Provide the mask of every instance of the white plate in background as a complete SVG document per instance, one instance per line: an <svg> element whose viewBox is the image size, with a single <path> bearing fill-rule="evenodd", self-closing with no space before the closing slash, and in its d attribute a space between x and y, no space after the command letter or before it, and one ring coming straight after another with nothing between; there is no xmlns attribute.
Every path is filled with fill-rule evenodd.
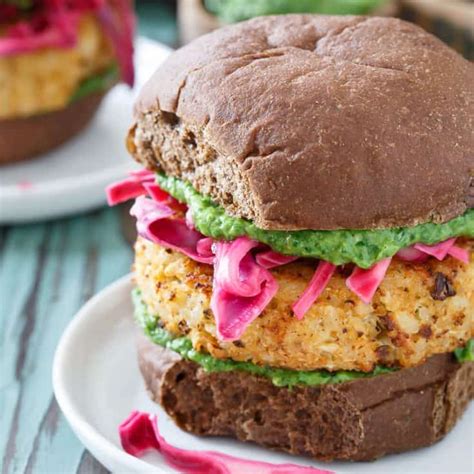
<svg viewBox="0 0 474 474"><path fill-rule="evenodd" d="M294 463L328 469L339 473L402 473L406 474L437 473L469 474L473 472L473 428L474 410L472 404L453 430L446 438L433 446L402 454L388 456L370 463L318 463L305 458L282 454L227 438L200 438L184 432L175 426L162 409L149 400L136 362L135 333L130 296L132 287L131 276L126 276L99 293L83 307L72 321L62 337L56 352L53 369L53 385L56 398L63 413L78 437L91 453L112 472L169 474L175 471L165 464L159 454L151 453L140 459L130 456L121 449L118 434L118 425L134 410L157 413L160 431L167 441L176 446L188 449L217 451L243 458L276 463Z"/></svg>
<svg viewBox="0 0 474 474"><path fill-rule="evenodd" d="M141 37L136 40L135 64L136 68L136 84L133 90L122 84L115 87L107 94L97 114L86 130L59 148L34 159L9 165L0 166L0 224L10 224L41 220L78 213L102 206L106 203L104 189L106 185L125 176L127 172L136 167L125 149L125 137L132 120L132 109L135 97L141 87L159 65L169 54L172 49L155 41Z"/></svg>

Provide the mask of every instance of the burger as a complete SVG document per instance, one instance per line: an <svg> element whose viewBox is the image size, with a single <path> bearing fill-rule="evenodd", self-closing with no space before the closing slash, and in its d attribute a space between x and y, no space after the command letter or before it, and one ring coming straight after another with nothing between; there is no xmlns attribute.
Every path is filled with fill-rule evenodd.
<svg viewBox="0 0 474 474"><path fill-rule="evenodd" d="M397 19L292 15L257 18L213 32L174 52L147 83L137 101L134 122L127 139L129 152L145 168L107 189L110 204L136 198L130 213L136 218L138 237L135 247L135 316L139 326L138 361L148 391L182 430L199 435L230 436L294 454L322 459L368 460L436 443L454 426L474 396L474 148L473 144L474 66L421 28Z"/></svg>
<svg viewBox="0 0 474 474"><path fill-rule="evenodd" d="M134 20L132 0L0 0L0 164L30 158L58 146L82 130L92 118L107 90L120 80L132 86L134 73L132 60Z"/></svg>

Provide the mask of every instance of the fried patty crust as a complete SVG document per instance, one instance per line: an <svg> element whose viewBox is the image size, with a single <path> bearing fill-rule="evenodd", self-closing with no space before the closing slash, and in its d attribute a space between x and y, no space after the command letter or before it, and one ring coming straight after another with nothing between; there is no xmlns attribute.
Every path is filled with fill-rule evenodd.
<svg viewBox="0 0 474 474"><path fill-rule="evenodd" d="M111 46L95 16L88 14L81 18L76 46L72 48L48 48L33 52L0 58L0 119L8 119L33 115L61 109L66 106L82 81L105 70L113 64L114 58Z"/></svg>
<svg viewBox="0 0 474 474"><path fill-rule="evenodd" d="M151 313L157 315L166 329L176 335L185 335L190 338L196 350L205 351L217 358L226 358L297 370L313 370L317 369L371 371L378 364L397 367L411 367L421 364L432 355L449 352L465 344L474 334L474 263L472 257L474 240L458 241L471 250L471 263L464 264L452 258L439 262L433 258L422 264L410 264L394 259L381 286L370 304L365 304L345 286L344 267L334 275L322 295L300 322L294 316L290 307L303 291L314 273L316 261L302 260L271 270L279 285L279 291L261 315L250 324L240 340L232 342L220 341L217 337L214 317L210 308L210 299L212 292L212 266L197 263L180 253L139 238L136 243L135 274L136 283Z"/></svg>

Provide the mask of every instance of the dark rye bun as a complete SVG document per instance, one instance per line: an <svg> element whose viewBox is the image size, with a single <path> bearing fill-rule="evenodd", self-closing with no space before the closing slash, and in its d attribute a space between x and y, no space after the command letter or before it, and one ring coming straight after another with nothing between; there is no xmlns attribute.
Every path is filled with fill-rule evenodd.
<svg viewBox="0 0 474 474"><path fill-rule="evenodd" d="M291 390L273 385L268 379L242 372L207 373L195 363L183 359L176 353L150 342L144 335L140 334L138 343L139 363L149 394L183 430L200 435L232 436L242 441L251 441L266 447L327 461L335 459L359 461L375 459L387 454L401 452L433 444L451 430L474 396L474 362L458 364L451 354L434 356L421 366L367 379L316 387L295 387Z"/></svg>
<svg viewBox="0 0 474 474"><path fill-rule="evenodd" d="M55 148L64 143L80 132L93 118L103 98L106 93L95 93L73 103L61 110L33 116L10 119L0 119L0 165L32 158Z"/></svg>
<svg viewBox="0 0 474 474"><path fill-rule="evenodd" d="M251 219L262 229L366 229L413 225L429 221L443 222L463 213L474 203L469 188L474 185L474 66L434 37L413 24L390 18L340 17L304 15L291 15L259 18L227 27L202 37L173 53L145 86L136 105L135 120L128 139L129 149L137 160L147 166L190 181L199 191L210 196L231 214Z"/></svg>

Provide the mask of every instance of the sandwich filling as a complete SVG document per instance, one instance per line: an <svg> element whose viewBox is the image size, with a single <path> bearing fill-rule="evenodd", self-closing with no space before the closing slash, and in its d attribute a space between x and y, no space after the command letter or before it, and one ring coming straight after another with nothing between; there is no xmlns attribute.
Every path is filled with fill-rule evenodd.
<svg viewBox="0 0 474 474"><path fill-rule="evenodd" d="M223 210L182 182L146 171L132 173L130 178L108 188L110 205L136 197L131 213L137 220L137 230L141 237L154 243L180 252L195 261L213 267L213 286L210 306L216 321L218 338L225 341L235 341L240 339L248 327L271 303L278 291L278 284L271 270L299 260L301 255L294 251L288 255L280 252L285 241L291 243L283 249L304 248L303 257L317 257L314 273L303 292L294 300L291 306L295 317L301 320L320 297L336 272L347 274L345 284L355 298L370 305L394 260L422 265L431 259L441 261L452 259L464 265L470 265L470 246L457 245L457 236L473 238L473 210L446 224L426 224L410 229L393 229L378 231L300 231L296 232L266 231L256 228L251 222L226 215ZM435 276L434 299L445 299L455 294L452 284L442 276ZM473 287L466 289L467 306L463 319L472 320ZM356 258L363 254L365 248L373 248L378 246L379 250L370 254L378 254L380 259L375 261ZM346 246L345 255L341 257L340 247L344 247L345 238L354 242ZM333 243L332 236L340 245ZM310 244L304 243L307 236ZM317 253L310 252L318 247Z"/></svg>
<svg viewBox="0 0 474 474"><path fill-rule="evenodd" d="M171 349L211 371L243 370L268 377L277 385L335 383L379 374L420 364L436 353L454 352L460 361L473 359L474 266L470 262L473 245L472 211L445 224L423 224L417 229L394 229L367 231L308 231L286 232L270 231L259 229L250 222L230 216L206 197L199 194L188 183L144 170L132 173L126 180L108 187L108 196L110 205L136 198L130 214L136 217L139 237L136 246L135 274L138 290L134 296L137 320L147 335L156 343ZM357 264L357 244L351 259L346 245L344 265L338 265L338 245L331 244L332 233L341 243L343 237L359 239L360 246L382 245L380 236L371 241L373 234L385 235L393 252L367 269ZM310 252L312 241L327 239L327 247L319 242L319 249L333 248L324 258L281 253L282 246L298 237L302 243L306 234L310 237L304 251Z"/></svg>

